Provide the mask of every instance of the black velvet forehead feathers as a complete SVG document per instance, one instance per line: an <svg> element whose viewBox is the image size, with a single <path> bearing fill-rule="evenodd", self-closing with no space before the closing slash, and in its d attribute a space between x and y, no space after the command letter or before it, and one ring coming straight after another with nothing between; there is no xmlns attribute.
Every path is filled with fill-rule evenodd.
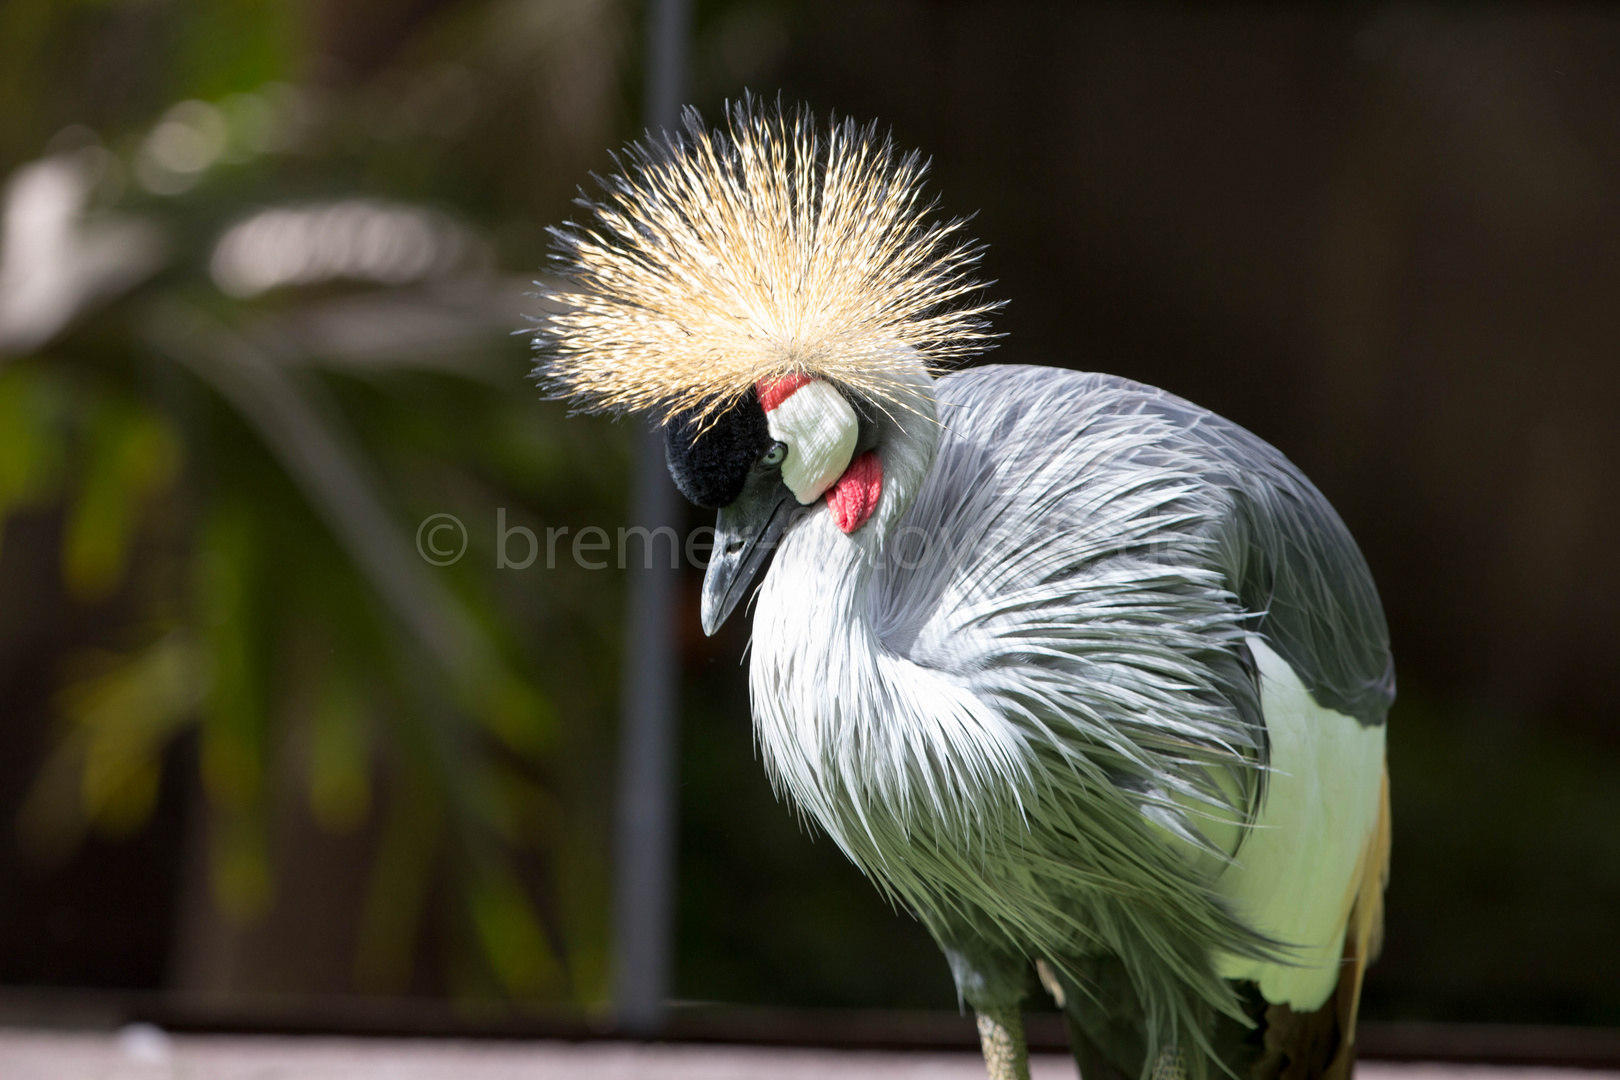
<svg viewBox="0 0 1620 1080"><path fill-rule="evenodd" d="M693 435L700 429L702 410L695 408L677 414L664 427L667 464L676 486L692 502L708 509L718 509L734 502L741 494L750 468L772 443L765 416L754 390L750 389L736 404L712 419L701 435Z"/></svg>

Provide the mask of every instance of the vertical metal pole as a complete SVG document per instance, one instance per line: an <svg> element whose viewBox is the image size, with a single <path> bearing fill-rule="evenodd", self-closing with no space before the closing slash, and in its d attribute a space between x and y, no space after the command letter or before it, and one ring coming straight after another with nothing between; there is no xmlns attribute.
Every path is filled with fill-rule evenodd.
<svg viewBox="0 0 1620 1080"><path fill-rule="evenodd" d="M647 29L644 109L647 126L654 130L673 129L678 120L686 88L690 25L690 0L647 0Z"/></svg>
<svg viewBox="0 0 1620 1080"><path fill-rule="evenodd" d="M680 571L671 569L660 545L650 570L644 561L630 560L619 751L614 892L614 991L616 1024L625 1034L654 1035L661 1027L670 980L676 834L677 680L673 618ZM674 128L684 92L690 15L689 0L647 0L645 119L652 131ZM632 525L678 527L678 499L666 469L661 432L649 427L641 431L636 444L631 509Z"/></svg>

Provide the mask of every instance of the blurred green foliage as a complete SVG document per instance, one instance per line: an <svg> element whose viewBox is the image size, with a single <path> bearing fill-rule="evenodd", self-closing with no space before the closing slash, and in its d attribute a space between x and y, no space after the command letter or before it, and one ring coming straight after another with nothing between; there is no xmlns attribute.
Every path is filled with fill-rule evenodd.
<svg viewBox="0 0 1620 1080"><path fill-rule="evenodd" d="M191 0L165 5L19 0L0 9L0 174L11 176L0 278L0 518L25 513L59 520L58 571L67 601L102 619L99 649L58 657L55 739L17 823L26 848L45 865L70 857L89 831L127 836L150 818L175 740L194 732L211 898L225 922L245 927L274 916L284 866L300 852L277 839L291 813L332 834L366 834L369 866L353 963L354 988L397 993L418 985L423 949L439 948L444 987L462 996L596 1007L606 998L606 730L614 699L619 582L565 566L523 574L495 569L495 508L517 523L617 521L627 465L622 427L572 420L524 390L523 274L542 263L543 223L561 216L574 183L624 134L627 14L616 4L499 0L451 6ZM248 289L222 275L220 238L266 208L305 216L303 270ZM412 544L417 521L446 512L464 522L467 555L452 565L429 565ZM357 224L385 212L431 248L413 253ZM342 222L360 230L342 250Z"/></svg>

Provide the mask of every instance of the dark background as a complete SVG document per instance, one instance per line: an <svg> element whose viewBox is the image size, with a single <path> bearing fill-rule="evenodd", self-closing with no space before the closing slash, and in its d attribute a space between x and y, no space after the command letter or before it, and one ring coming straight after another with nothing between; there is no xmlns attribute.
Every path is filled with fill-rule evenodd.
<svg viewBox="0 0 1620 1080"><path fill-rule="evenodd" d="M1395 839L1385 955L1367 979L1365 1017L1620 1025L1620 726L1616 703L1616 393L1620 388L1620 14L1600 6L1234 6L885 3L705 3L697 5L692 97L709 118L742 89L892 126L897 142L929 153L943 212L975 216L1005 338L988 360L1107 370L1166 387L1250 427L1301 465L1345 517L1372 566L1392 625L1401 695L1389 722ZM498 285L533 274L573 185L637 128L640 9L609 4L332 2L305 4L281 27L252 4L63 6L15 2L3 18L37 27L32 61L6 75L0 166L35 159L64 124L90 123L115 147L181 97L214 98L276 77L351 106L348 134L201 185L158 209L179 233L207 236L241 207L323 191L420 199L459 215L490 239ZM466 950L500 951L473 888L471 946L455 899L477 837L448 844L432 875L406 978L367 982L348 961L364 931L364 867L383 843L382 809L346 831L316 828L293 803L264 817L275 884L260 906L223 920L208 904L196 833L221 812L198 778L198 734L177 732L150 812L121 839L95 832L63 862L33 860L8 840L0 849L0 983L164 988L221 994L412 993L599 1007L605 988L601 923L567 913L603 905L618 592L611 579L465 574L467 595L493 597L490 618L553 708L561 735L536 755L531 780L559 809L512 850L516 874L567 980L467 975ZM948 971L928 940L772 796L751 744L742 656L747 622L703 640L690 576L684 621L677 997L800 1005L955 1006ZM319 374L371 454L395 462L402 523L450 505L527 507L525 521L623 520L625 427L572 419L532 401L521 347L488 330L480 390L447 392L436 376ZM64 509L47 498L9 522L0 555L0 809L14 819L62 727L57 695L74 650L131 640L139 589L90 606L52 584ZM484 89L455 135L378 135L402 78L447 62L475 73ZM73 327L35 357L89 371L174 414L150 359L131 360L117 324ZM157 547L186 552L186 495L228 450L218 439L191 447L183 479L144 519ZM406 467L439 455L490 486L423 494ZM423 437L410 424L512 424L529 433L486 453L466 434ZM232 973L203 973L175 958L224 933L237 945ZM128 308L206 286L174 267L119 303ZM197 74L187 58L223 40L271 42ZM242 304L255 319L334 296L330 287ZM381 809L402 759L378 733L372 771ZM538 44L517 60L490 43L521 24Z"/></svg>

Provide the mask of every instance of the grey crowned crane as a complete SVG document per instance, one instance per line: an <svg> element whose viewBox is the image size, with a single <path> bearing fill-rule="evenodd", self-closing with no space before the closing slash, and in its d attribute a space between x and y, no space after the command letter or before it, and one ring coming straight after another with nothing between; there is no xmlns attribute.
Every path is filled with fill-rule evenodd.
<svg viewBox="0 0 1620 1080"><path fill-rule="evenodd" d="M664 422L669 469L684 494L719 514L701 614L711 634L739 603L775 552L754 602L750 679L756 739L773 784L940 943L962 999L975 1009L988 1068L994 1080L1028 1076L1020 1004L1043 987L1063 1009L1084 1080L1349 1077L1362 972L1378 950L1389 839L1384 723L1394 686L1387 630L1369 569L1334 509L1285 456L1239 426L1166 392L1113 376L1018 365L945 370L991 338L962 222L935 222L920 190L926 166L873 130L743 101L714 129L689 112L680 133L629 148L580 223L553 232L563 286L539 335L541 384L586 410L650 411Z"/></svg>

